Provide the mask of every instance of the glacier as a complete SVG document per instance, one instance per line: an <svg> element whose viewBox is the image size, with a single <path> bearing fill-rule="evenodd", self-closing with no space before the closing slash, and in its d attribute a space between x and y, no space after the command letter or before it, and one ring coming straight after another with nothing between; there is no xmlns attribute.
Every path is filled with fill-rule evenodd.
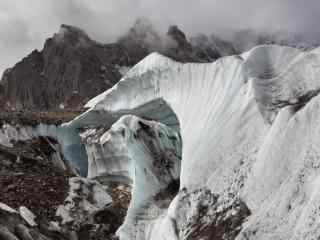
<svg viewBox="0 0 320 240"><path fill-rule="evenodd" d="M79 132L88 154L88 177L97 179L120 178L133 184L132 199L125 222L117 232L121 240L134 239L162 240L167 239L284 239L317 239L320 235L320 112L320 79L320 49L304 51L289 47L273 45L262 45L240 55L221 58L212 63L180 63L156 53L151 54L128 71L118 84L87 103L88 110L63 126L71 135ZM155 172L154 163L163 163L156 156L160 154L165 159L164 166L169 159L172 163L168 171ZM177 183L178 189L172 193L161 194L172 183ZM165 195L163 204L156 202L159 196ZM143 133L141 137L135 137L139 131ZM174 153L167 157L167 152Z"/></svg>

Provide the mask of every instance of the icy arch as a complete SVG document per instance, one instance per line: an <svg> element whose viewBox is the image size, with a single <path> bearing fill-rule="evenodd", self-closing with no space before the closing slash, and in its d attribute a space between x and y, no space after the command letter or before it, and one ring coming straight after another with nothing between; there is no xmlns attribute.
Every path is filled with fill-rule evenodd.
<svg viewBox="0 0 320 240"><path fill-rule="evenodd" d="M250 209L252 214L251 221L244 231L243 239L257 239L257 235L266 237L261 239L270 239L275 236L281 239L291 239L292 231L286 229L294 229L296 216L292 216L284 211L279 211L272 207L272 196L279 196L288 186L290 194L295 194L293 185L299 184L292 180L286 185L283 179L298 178L298 171L286 160L278 169L276 164L282 160L276 143L283 145L286 141L291 142L300 136L287 133L296 124L308 124L310 113L302 107L307 104L308 108L317 108L317 104L309 106L309 102L318 101L320 66L319 50L304 52L292 48L269 45L257 47L242 55L222 58L213 63L205 64L184 64L173 61L156 53L150 55L134 67L116 86L87 103L89 110L72 121L69 126L74 128L97 127L101 125L109 127L125 114L133 114L144 118L156 120L175 128L179 126L183 144L182 160L180 179L182 192L187 191L188 201L196 206L197 198L192 198L198 190L206 189L217 196L222 207L235 198L241 198ZM121 239L189 239L185 234L193 232L184 224L194 212L182 205L180 192L165 213L157 219L144 222L142 229L137 224L136 229L123 229L120 234ZM268 227L263 226L260 233L253 226L261 224L261 216L269 218ZM297 161L304 162L306 156L289 154ZM277 177L268 181L275 167L277 171ZM305 219L310 213L308 209L299 213ZM296 144L295 150L305 152L302 145ZM309 206L301 203L297 208L302 209ZM289 221L288 225L277 224L284 220ZM315 186L311 184L305 187L309 190ZM206 190L204 195L208 193L208 199L213 199ZM280 235L273 235L276 228ZM285 146L286 151L291 152L290 147ZM287 204L288 199L281 203ZM270 212L262 211L269 208ZM264 177L259 179L259 173ZM250 231L255 233L250 236ZM267 233L263 229L269 229ZM315 173L314 178L319 175ZM311 130L308 134L313 134Z"/></svg>
<svg viewBox="0 0 320 240"><path fill-rule="evenodd" d="M90 101L86 106L91 108L87 112L72 121L72 126L78 128L84 126L96 126L102 123L110 126L123 115L128 114L136 115L147 119L151 119L159 121L169 126L178 127L177 123L180 123L180 129L184 147L183 158L186 164L181 170L188 174L189 165L194 169L191 159L203 159L203 149L206 144L201 144L203 138L212 130L210 134L213 138L215 132L220 128L217 124L213 129L210 122L214 122L221 125L225 125L222 112L227 111L230 116L236 110L238 106L234 104L234 99L243 95L241 88L245 82L243 75L241 58L237 57L226 58L211 64L180 64L156 53L149 56L137 65L113 88ZM187 182L187 175L181 174L182 177L185 176ZM191 180L195 183L196 179ZM220 79L226 79L222 82Z"/></svg>

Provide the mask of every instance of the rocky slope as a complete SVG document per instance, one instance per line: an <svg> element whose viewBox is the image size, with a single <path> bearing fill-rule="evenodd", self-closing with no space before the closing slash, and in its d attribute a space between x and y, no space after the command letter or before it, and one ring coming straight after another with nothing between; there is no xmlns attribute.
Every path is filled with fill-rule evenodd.
<svg viewBox="0 0 320 240"><path fill-rule="evenodd" d="M13 240L64 239L80 240L117 239L115 235L116 231L123 223L130 200L130 188L127 184L110 181L103 185L92 179L86 179L78 176L71 163L66 159L62 150L64 144L53 137L47 136L46 126L41 130L31 131L39 128L38 121L42 121L40 124L58 124L57 119L51 115L45 115L40 113L16 114L10 120L9 113L4 116L0 115L2 123L0 130L0 239ZM66 114L65 119L70 119L70 115Z"/></svg>
<svg viewBox="0 0 320 240"><path fill-rule="evenodd" d="M67 195L68 189L68 178L74 175L71 170L60 168L51 161L51 156L54 150L50 145L49 140L42 138L16 143L15 147L10 148L1 146L0 149L0 202L5 203L15 208L22 206L26 206L36 214L40 218L52 220L55 215L56 208L63 202Z"/></svg>
<svg viewBox="0 0 320 240"><path fill-rule="evenodd" d="M118 70L113 65L115 61L119 64L129 64L124 60L120 58L126 55L120 52L124 51L119 45L102 45L91 40L84 32L77 28L69 26L62 25L59 32L46 41L42 51L34 51L11 69L6 70L1 82L3 90L3 100L10 106L19 109L33 108L40 109L46 109L62 107L66 107L70 108L80 106L87 99L95 95L103 89L111 87L121 76Z"/></svg>

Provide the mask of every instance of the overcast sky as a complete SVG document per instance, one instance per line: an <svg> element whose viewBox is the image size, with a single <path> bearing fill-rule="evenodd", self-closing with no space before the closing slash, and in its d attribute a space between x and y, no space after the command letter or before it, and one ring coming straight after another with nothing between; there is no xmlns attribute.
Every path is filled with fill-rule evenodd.
<svg viewBox="0 0 320 240"><path fill-rule="evenodd" d="M178 24L188 35L200 32L209 33L218 33L224 35L228 35L236 29L243 29L247 28L256 30L271 31L281 30L295 32L300 32L311 35L319 32L320 14L320 0L0 0L0 74L6 68L11 66L36 48L41 49L46 38L57 32L61 23L71 24L81 27L94 39L105 42L111 42L127 30L139 16L150 18L159 29L164 30L169 24Z"/></svg>

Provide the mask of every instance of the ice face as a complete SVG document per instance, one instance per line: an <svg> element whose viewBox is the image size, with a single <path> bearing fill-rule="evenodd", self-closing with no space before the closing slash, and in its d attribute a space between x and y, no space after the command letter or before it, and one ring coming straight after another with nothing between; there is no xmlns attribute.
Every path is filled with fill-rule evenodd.
<svg viewBox="0 0 320 240"><path fill-rule="evenodd" d="M239 56L224 57L211 64L181 64L155 53L150 55L130 70L116 86L93 99L86 105L91 108L68 124L71 129L104 126L107 130L123 116L129 114L158 121L181 133L183 145L180 180L180 191L171 202L167 209L151 219L139 219L142 213L130 210L125 224L119 232L121 239L180 239L184 232L188 232L188 227L182 224L180 209L189 209L183 205L189 203L193 206L199 206L199 199L192 197L206 189L209 200L218 195L217 214L229 203L234 201L239 202L250 209L251 214L237 239L313 239L319 235L319 153L319 94L320 49L304 52L292 48L269 45L257 47ZM150 162L143 152L126 147L127 151L132 153L131 157L142 156L137 163L144 167ZM136 186L143 186L147 182L144 175L138 172ZM202 220L214 215L209 208L201 214L199 224L204 224ZM183 216L194 216L191 209L186 211ZM96 164L90 171L99 172L100 167ZM139 199L140 194L134 191L133 195ZM110 139L108 133L102 139ZM127 225L130 219L136 223ZM145 226L141 232L140 223ZM127 175L131 175L132 171L127 170ZM105 167L102 171L110 171Z"/></svg>
<svg viewBox="0 0 320 240"><path fill-rule="evenodd" d="M118 181L125 181L132 184L132 200L130 204L125 222L117 233L124 238L131 238L133 229L139 229L140 232L145 232L145 225L136 219L156 219L168 205L179 188L180 167L181 153L181 141L179 133L175 131L163 124L153 121L148 121L132 115L124 115L108 129L101 128L85 130L81 135L86 145L88 154L89 170L88 176L92 178L96 178L103 182Z"/></svg>

